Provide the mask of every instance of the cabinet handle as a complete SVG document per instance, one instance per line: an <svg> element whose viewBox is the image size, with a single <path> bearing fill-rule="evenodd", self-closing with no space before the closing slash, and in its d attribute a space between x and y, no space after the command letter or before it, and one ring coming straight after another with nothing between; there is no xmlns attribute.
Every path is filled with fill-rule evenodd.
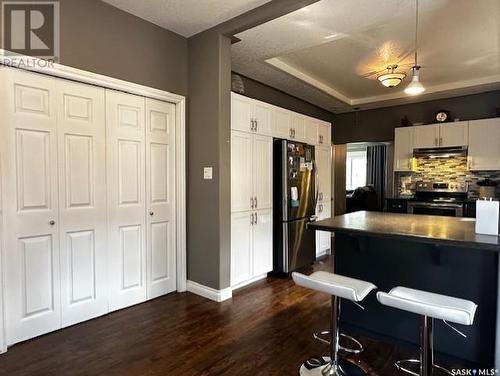
<svg viewBox="0 0 500 376"><path fill-rule="evenodd" d="M290 127L289 132L289 137L292 138L292 130Z"/></svg>
<svg viewBox="0 0 500 376"><path fill-rule="evenodd" d="M293 130L293 138L295 139L296 134L296 130L294 128Z"/></svg>
<svg viewBox="0 0 500 376"><path fill-rule="evenodd" d="M252 196L250 199L251 209L255 208L254 207L254 200Z"/></svg>
<svg viewBox="0 0 500 376"><path fill-rule="evenodd" d="M251 129L249 130L253 131L254 129L254 121L255 120L251 119Z"/></svg>
<svg viewBox="0 0 500 376"><path fill-rule="evenodd" d="M257 196L255 196L254 201L254 206L257 210L258 205L257 198Z"/></svg>
<svg viewBox="0 0 500 376"><path fill-rule="evenodd" d="M255 132L259 131L258 130L258 121L259 120L255 119Z"/></svg>
<svg viewBox="0 0 500 376"><path fill-rule="evenodd" d="M254 217L253 212L251 215L250 224L253 225L254 225Z"/></svg>
<svg viewBox="0 0 500 376"><path fill-rule="evenodd" d="M54 220L50 220L49 223L50 226L54 226L56 222Z"/></svg>
<svg viewBox="0 0 500 376"><path fill-rule="evenodd" d="M150 211L149 214L150 216L154 216L154 212L152 211Z"/></svg>
<svg viewBox="0 0 500 376"><path fill-rule="evenodd" d="M255 214L255 220L254 224L257 225L258 223L257 211Z"/></svg>

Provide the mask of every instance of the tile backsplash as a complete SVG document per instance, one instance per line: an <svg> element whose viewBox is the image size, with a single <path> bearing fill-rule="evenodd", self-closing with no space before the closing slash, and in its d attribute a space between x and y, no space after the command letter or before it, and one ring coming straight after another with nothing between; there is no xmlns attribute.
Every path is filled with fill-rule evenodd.
<svg viewBox="0 0 500 376"><path fill-rule="evenodd" d="M400 195L406 195L414 193L415 187L415 182L423 180L425 181L466 182L469 184L469 197L478 197L478 181L488 178L495 181L500 181L500 171L486 171L482 172L474 171L468 171L467 166L467 156L457 156L444 159L434 159L426 157L420 157L415 159L414 166L414 172L410 173L396 172L395 179L396 191ZM497 187L497 197L499 194L499 187Z"/></svg>

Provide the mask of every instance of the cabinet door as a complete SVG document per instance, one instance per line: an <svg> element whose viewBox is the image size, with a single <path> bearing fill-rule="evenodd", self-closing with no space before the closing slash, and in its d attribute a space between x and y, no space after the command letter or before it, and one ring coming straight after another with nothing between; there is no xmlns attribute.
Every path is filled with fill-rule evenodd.
<svg viewBox="0 0 500 376"><path fill-rule="evenodd" d="M262 135L271 136L272 134L272 106L263 102L253 100L253 116L252 116L255 121L255 132Z"/></svg>
<svg viewBox="0 0 500 376"><path fill-rule="evenodd" d="M414 127L408 127L404 128L396 128L395 131L394 156L394 171L411 171L412 167L413 149L413 139Z"/></svg>
<svg viewBox="0 0 500 376"><path fill-rule="evenodd" d="M326 231L316 231L316 257L322 256L328 253L331 249L331 233ZM317 212L318 220L326 219L331 217L331 204L330 200L325 202L322 202L317 205Z"/></svg>
<svg viewBox="0 0 500 376"><path fill-rule="evenodd" d="M61 263L61 290L62 326L68 326L107 313L108 309L107 266L106 185L105 154L105 89L57 79L58 156Z"/></svg>
<svg viewBox="0 0 500 376"><path fill-rule="evenodd" d="M493 118L470 121L469 124L469 146L468 150L469 166L469 170L500 170L500 118Z"/></svg>
<svg viewBox="0 0 500 376"><path fill-rule="evenodd" d="M175 178L176 174L175 165L175 106L174 104L146 98L146 200L147 218L146 223L147 229L146 233L147 259L147 298L151 299L172 292L176 290L176 251Z"/></svg>
<svg viewBox="0 0 500 376"><path fill-rule="evenodd" d="M414 148L426 148L439 146L439 124L433 124L435 125L417 126L414 127Z"/></svg>
<svg viewBox="0 0 500 376"><path fill-rule="evenodd" d="M254 209L263 209L272 207L272 155L273 141L271 137L255 135L253 139L253 148L251 156L247 154L246 158L251 158L253 162L252 165L252 175L254 204Z"/></svg>
<svg viewBox="0 0 500 376"><path fill-rule="evenodd" d="M290 139L290 132L289 134L291 120L290 111L275 107L274 106L272 114L272 128L273 126L272 136L276 138L286 139Z"/></svg>
<svg viewBox="0 0 500 376"><path fill-rule="evenodd" d="M248 133L236 131L232 131L231 136L231 212L244 211L253 209L253 198L252 173L252 155L253 135Z"/></svg>
<svg viewBox="0 0 500 376"><path fill-rule="evenodd" d="M240 212L231 214L231 286L234 286L252 278L252 226L254 212Z"/></svg>
<svg viewBox="0 0 500 376"><path fill-rule="evenodd" d="M259 210L254 213L254 219L255 223L252 227L253 233L252 255L253 257L253 277L258 277L273 270L273 243L272 212L271 208L266 210Z"/></svg>
<svg viewBox="0 0 500 376"><path fill-rule="evenodd" d="M331 166L331 147L327 146L317 146L315 149L315 154L317 173L318 180L317 184L318 188L318 201L328 201L331 197L331 173L332 175Z"/></svg>
<svg viewBox="0 0 500 376"><path fill-rule="evenodd" d="M309 118L305 118L305 142L308 144L312 145L316 145L318 142L318 123L316 120Z"/></svg>
<svg viewBox="0 0 500 376"><path fill-rule="evenodd" d="M146 249L145 236L146 232L145 223L145 127L144 98L106 89L107 168L108 214L109 274L110 292L109 307L111 311L142 302L146 299Z"/></svg>
<svg viewBox="0 0 500 376"><path fill-rule="evenodd" d="M306 142L306 130L305 117L299 114L293 113L292 112L291 119L292 139L298 141L302 142Z"/></svg>
<svg viewBox="0 0 500 376"><path fill-rule="evenodd" d="M250 98L231 92L231 129L243 131L248 132L252 132L252 113L253 103Z"/></svg>
<svg viewBox="0 0 500 376"><path fill-rule="evenodd" d="M330 124L322 121L318 121L320 122L317 122L318 126L318 138L316 142L317 145L326 146L330 146L331 144L331 128Z"/></svg>
<svg viewBox="0 0 500 376"><path fill-rule="evenodd" d="M4 203L6 216L4 233L6 238L4 254L6 325L7 345L13 344L61 328L59 226L58 207L56 94L55 79L40 75L2 68L4 80L0 86L0 103L2 118L0 143L2 152L6 202Z"/></svg>
<svg viewBox="0 0 500 376"><path fill-rule="evenodd" d="M440 125L440 136L439 143L441 147L466 146L468 145L468 121L463 121L459 122L455 122Z"/></svg>

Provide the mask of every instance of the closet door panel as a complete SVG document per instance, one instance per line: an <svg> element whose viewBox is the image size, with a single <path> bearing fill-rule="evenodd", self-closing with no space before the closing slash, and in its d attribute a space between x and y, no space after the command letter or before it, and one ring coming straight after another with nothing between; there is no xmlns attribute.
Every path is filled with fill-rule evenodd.
<svg viewBox="0 0 500 376"><path fill-rule="evenodd" d="M253 209L252 163L252 152L254 136L248 133L236 131L231 131L231 211L236 212L245 211Z"/></svg>
<svg viewBox="0 0 500 376"><path fill-rule="evenodd" d="M4 202L6 218L4 231L5 237L5 276L6 328L7 344L12 344L61 328L60 298L58 193L57 168L56 88L54 79L34 74L5 68L2 73L4 78L3 83L0 87L2 123L0 138L4 170L5 196L10 198Z"/></svg>
<svg viewBox="0 0 500 376"><path fill-rule="evenodd" d="M273 141L272 137L255 135L253 139L253 151L251 155L247 155L246 158L252 159L252 173L254 204L254 209L266 209L272 207L272 165Z"/></svg>
<svg viewBox="0 0 500 376"><path fill-rule="evenodd" d="M142 302L146 299L146 243L145 168L145 98L110 90L106 90L106 127L107 137L106 141L108 217L108 249L109 307L111 311Z"/></svg>
<svg viewBox="0 0 500 376"><path fill-rule="evenodd" d="M175 190L175 104L150 99L146 99L146 182L147 230L147 294L148 300L171 292L176 291L176 267Z"/></svg>
<svg viewBox="0 0 500 376"><path fill-rule="evenodd" d="M68 326L104 314L108 311L107 276L107 262L106 185L105 156L105 89L57 79L58 164L59 172L60 240L61 250L61 286L62 326Z"/></svg>

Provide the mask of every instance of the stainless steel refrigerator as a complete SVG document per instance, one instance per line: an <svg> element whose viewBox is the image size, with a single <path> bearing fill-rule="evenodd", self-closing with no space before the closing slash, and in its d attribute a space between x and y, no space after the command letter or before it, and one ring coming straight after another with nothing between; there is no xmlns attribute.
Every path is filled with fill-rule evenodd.
<svg viewBox="0 0 500 376"><path fill-rule="evenodd" d="M306 229L307 223L315 219L315 207L317 199L315 154L314 146L292 141L275 139L273 149L273 272L278 274L287 273L315 262L315 231Z"/></svg>

